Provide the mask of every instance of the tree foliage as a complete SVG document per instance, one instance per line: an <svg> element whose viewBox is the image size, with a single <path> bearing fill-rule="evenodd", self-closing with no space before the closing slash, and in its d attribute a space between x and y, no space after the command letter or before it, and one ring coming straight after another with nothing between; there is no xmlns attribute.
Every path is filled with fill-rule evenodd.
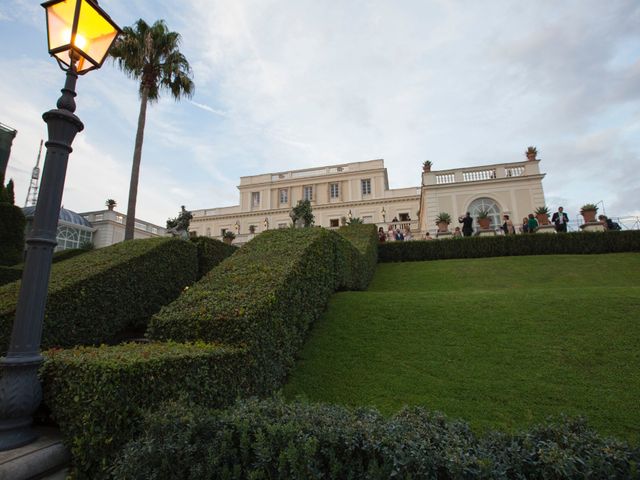
<svg viewBox="0 0 640 480"><path fill-rule="evenodd" d="M125 27L111 49L110 54L118 66L131 78L139 80L139 91L141 102L134 151L130 184L125 233L125 240L133 239L139 173L146 116L147 103L157 101L161 90L168 90L174 99L178 100L184 96L191 97L195 88L191 76L191 68L187 60L179 50L180 34L169 31L164 21L160 19L150 26L141 18L131 27Z"/></svg>
<svg viewBox="0 0 640 480"><path fill-rule="evenodd" d="M305 227L313 226L314 222L314 216L312 212L312 208L309 200L302 200L304 201L299 201L297 206L293 208L291 216L294 226L301 224Z"/></svg>

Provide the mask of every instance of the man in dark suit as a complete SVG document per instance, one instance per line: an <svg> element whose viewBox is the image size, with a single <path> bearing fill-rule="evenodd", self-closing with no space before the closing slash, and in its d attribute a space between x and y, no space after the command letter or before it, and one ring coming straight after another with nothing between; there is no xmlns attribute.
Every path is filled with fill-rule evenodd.
<svg viewBox="0 0 640 480"><path fill-rule="evenodd" d="M470 214L470 212L466 212L466 216L462 217L463 216L459 217L459 223L462 223L463 225L462 231L464 236L471 236L473 232L473 219Z"/></svg>
<svg viewBox="0 0 640 480"><path fill-rule="evenodd" d="M563 211L563 207L561 205L556 212L552 215L552 221L554 224L557 232L567 232L568 215Z"/></svg>

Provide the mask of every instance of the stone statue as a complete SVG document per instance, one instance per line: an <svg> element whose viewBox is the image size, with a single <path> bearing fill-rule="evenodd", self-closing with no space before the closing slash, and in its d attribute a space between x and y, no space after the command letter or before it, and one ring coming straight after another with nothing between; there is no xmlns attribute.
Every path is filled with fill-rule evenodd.
<svg viewBox="0 0 640 480"><path fill-rule="evenodd" d="M181 206L181 211L177 217L172 219L167 219L167 234L187 240L189 239L189 231L190 221L192 220L193 216L190 211L185 210L185 205Z"/></svg>

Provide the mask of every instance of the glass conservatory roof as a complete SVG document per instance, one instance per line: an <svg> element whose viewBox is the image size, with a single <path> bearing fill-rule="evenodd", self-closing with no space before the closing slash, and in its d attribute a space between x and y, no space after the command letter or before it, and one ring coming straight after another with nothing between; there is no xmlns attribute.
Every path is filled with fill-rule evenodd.
<svg viewBox="0 0 640 480"><path fill-rule="evenodd" d="M89 228L93 228L90 222L80 215L70 210L64 208L60 208L59 220L69 224L77 225ZM35 206L23 207L23 212L26 218L33 218L35 211Z"/></svg>

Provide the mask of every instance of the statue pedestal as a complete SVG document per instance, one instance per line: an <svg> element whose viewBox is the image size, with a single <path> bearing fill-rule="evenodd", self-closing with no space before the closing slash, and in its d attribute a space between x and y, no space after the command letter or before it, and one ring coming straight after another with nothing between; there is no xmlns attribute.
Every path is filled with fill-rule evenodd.
<svg viewBox="0 0 640 480"><path fill-rule="evenodd" d="M491 229L479 229L476 234L478 236L495 236L496 234L495 230Z"/></svg>
<svg viewBox="0 0 640 480"><path fill-rule="evenodd" d="M548 224L544 225L539 225L538 230L537 228L536 233L553 234L557 233L554 224Z"/></svg>
<svg viewBox="0 0 640 480"><path fill-rule="evenodd" d="M588 222L580 226L581 231L592 232L602 232L606 230L603 224L599 222Z"/></svg>

